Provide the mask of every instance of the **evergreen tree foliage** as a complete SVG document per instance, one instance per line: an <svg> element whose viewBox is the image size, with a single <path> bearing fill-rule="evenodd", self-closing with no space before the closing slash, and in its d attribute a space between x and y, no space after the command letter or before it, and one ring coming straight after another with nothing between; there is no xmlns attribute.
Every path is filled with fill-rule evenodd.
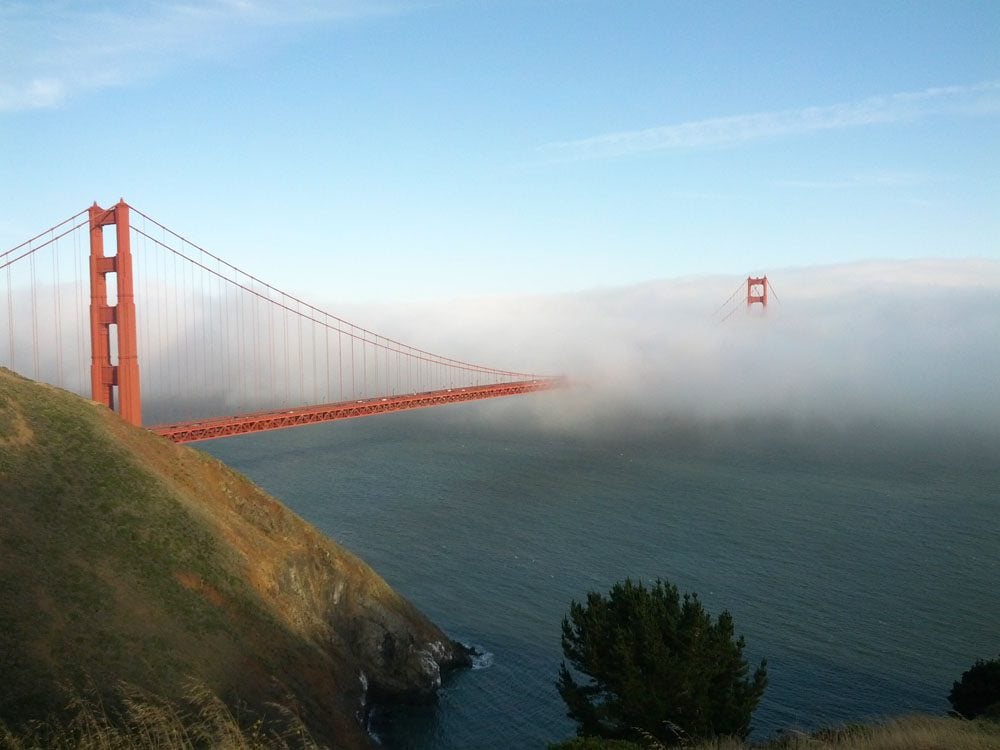
<svg viewBox="0 0 1000 750"><path fill-rule="evenodd" d="M949 700L955 712L966 718L971 719L981 716L1000 719L1000 657L989 661L977 660L973 666L962 674L961 680L954 683L949 696Z"/></svg>
<svg viewBox="0 0 1000 750"><path fill-rule="evenodd" d="M650 589L629 579L614 585L607 596L591 591L585 603L571 602L569 614L562 622L562 649L573 670L562 664L557 685L571 718L578 723L578 735L637 740L648 734L665 744L676 744L684 740L728 735L743 738L749 733L751 716L767 685L766 661L762 661L750 678L749 667L743 655L744 639L734 637L733 617L724 610L714 622L694 593L680 596L676 587L658 579ZM578 683L573 674L587 678Z"/></svg>

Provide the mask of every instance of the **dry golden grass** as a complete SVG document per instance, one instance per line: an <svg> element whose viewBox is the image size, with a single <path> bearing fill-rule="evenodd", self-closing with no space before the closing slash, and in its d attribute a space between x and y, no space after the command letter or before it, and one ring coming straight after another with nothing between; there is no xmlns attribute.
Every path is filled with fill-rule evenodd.
<svg viewBox="0 0 1000 750"><path fill-rule="evenodd" d="M811 734L788 732L779 739L755 746L728 740L694 746L693 750L783 750L1000 750L1000 724L983 721L967 721L955 718L928 716L909 716L885 720L884 722L822 730Z"/></svg>
<svg viewBox="0 0 1000 750"><path fill-rule="evenodd" d="M125 685L120 688L120 705L111 709L95 696L76 696L71 701L65 718L34 721L14 732L0 721L0 750L162 750L166 749L197 750L208 748L223 750L320 750L321 746L311 737L297 716L281 706L272 706L278 720L247 719L234 714L225 702L203 685L191 682L182 705Z"/></svg>
<svg viewBox="0 0 1000 750"><path fill-rule="evenodd" d="M363 671L373 683L402 688L409 679L416 688L422 665L415 654L387 665L378 647L386 627L402 642L447 643L447 638L369 568L247 480L213 458L128 425L110 411L60 390L36 384L0 367L0 629L0 655L11 655L0 668L0 718L19 731L17 738L6 732L0 746L44 747L82 727L35 725L27 735L19 729L35 718L60 715L66 704L61 682L79 688L88 674L110 704L121 702L114 685L121 680L173 701L184 701L184 675L199 679L231 707L242 701L260 715L274 712L269 702L296 703L313 735L339 747L363 747L367 736L355 715L364 693L357 675ZM226 723L214 725L211 742L172 723L138 721L160 704L149 700L134 708L137 737L107 728L94 737L60 741L64 747L127 747L144 735L170 744L226 747L253 746L255 734L225 734ZM78 719L91 728L107 725L96 708ZM276 744L270 736L261 746Z"/></svg>
<svg viewBox="0 0 1000 750"><path fill-rule="evenodd" d="M758 743L746 743L735 739L721 738L713 741L682 745L683 750L1000 750L1000 723L987 721L967 721L955 718L916 715L885 720L881 722L822 730L813 733L787 732L776 739ZM648 735L645 741L637 743L587 738L576 738L550 746L554 750L668 750Z"/></svg>

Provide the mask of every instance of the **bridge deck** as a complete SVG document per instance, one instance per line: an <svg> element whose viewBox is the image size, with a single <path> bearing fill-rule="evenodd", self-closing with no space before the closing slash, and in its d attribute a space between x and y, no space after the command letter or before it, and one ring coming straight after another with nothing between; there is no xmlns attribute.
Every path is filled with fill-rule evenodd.
<svg viewBox="0 0 1000 750"><path fill-rule="evenodd" d="M365 416L484 399L510 396L562 387L566 384L564 378L541 378L533 380L439 390L269 411L153 426L149 430L178 443L191 442Z"/></svg>

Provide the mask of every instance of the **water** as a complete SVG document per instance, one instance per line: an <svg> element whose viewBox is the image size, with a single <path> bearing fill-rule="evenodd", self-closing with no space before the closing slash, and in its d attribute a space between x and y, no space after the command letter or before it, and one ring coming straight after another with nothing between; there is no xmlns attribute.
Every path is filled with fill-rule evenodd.
<svg viewBox="0 0 1000 750"><path fill-rule="evenodd" d="M544 429L512 408L486 402L209 442L201 447L247 475L339 542L356 552L453 637L487 651L483 666L449 679L438 706L383 716L380 734L388 748L536 748L574 733L554 685L561 656L558 628L570 601L621 579L664 577L684 591L697 591L710 611L731 610L752 664L766 655L771 683L754 718L754 736L764 737L786 727L807 728L911 711L944 712L951 683L975 660L1000 654L1000 451L997 441L954 435L946 440L886 429L795 432L764 425L698 426L650 418L618 430L605 425L589 434Z"/></svg>

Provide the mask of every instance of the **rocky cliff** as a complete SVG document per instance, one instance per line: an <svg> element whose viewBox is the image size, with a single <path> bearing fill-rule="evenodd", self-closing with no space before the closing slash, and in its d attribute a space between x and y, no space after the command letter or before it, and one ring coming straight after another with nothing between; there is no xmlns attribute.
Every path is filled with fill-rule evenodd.
<svg viewBox="0 0 1000 750"><path fill-rule="evenodd" d="M0 717L11 725L64 707L67 692L89 684L110 698L121 681L167 698L179 697L193 679L251 716L267 716L274 702L294 710L317 738L335 747L365 747L369 742L362 723L370 701L430 700L440 684L442 671L467 663L468 655L402 598L360 559L338 546L243 477L211 457L127 425L104 407L0 369Z"/></svg>

